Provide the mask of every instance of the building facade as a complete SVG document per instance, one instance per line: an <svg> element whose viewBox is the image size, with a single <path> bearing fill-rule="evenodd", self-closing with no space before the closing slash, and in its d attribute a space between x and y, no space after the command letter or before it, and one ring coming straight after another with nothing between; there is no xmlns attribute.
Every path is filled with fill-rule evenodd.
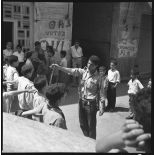
<svg viewBox="0 0 155 155"><path fill-rule="evenodd" d="M118 68L121 74L122 79L129 79L130 69L138 65L140 73L151 73L152 35L152 9L148 2L140 2L102 3L90 3L44 2L3 2L3 24L2 26L3 32L2 46L4 50L7 41L12 41L14 45L21 44L25 48L33 49L35 41L39 40L43 49L45 49L47 44L51 45L57 50L56 54L59 60L59 53L62 49L67 51L67 57L70 62L70 47L77 38L83 48L84 56L88 58L90 55L95 54L101 58L102 64L108 67L111 58L116 58L118 61Z"/></svg>

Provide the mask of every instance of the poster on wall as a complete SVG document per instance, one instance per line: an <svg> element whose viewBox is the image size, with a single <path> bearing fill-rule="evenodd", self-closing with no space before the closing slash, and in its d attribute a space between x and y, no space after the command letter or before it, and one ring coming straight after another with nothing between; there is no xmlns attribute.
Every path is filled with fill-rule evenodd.
<svg viewBox="0 0 155 155"><path fill-rule="evenodd" d="M136 12L136 10L135 3L121 3L120 15L119 24L118 35L119 35L117 47L118 49L118 58L129 57L136 57L136 55L138 51L138 46L139 28L139 24L137 20L135 12Z"/></svg>
<svg viewBox="0 0 155 155"><path fill-rule="evenodd" d="M69 51L71 45L72 31L72 12L73 4L71 3L61 2L43 2L45 3L40 2L36 2L35 5L35 13L34 11L35 17L35 41L38 40L41 42L41 45L44 50L46 50L46 46L47 44L53 46L54 50L55 48L57 58L59 59L60 57L60 51L63 50Z"/></svg>

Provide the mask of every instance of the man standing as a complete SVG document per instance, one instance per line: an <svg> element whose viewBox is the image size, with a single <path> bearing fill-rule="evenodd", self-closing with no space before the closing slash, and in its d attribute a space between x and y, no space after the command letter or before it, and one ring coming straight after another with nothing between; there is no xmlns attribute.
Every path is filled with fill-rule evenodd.
<svg viewBox="0 0 155 155"><path fill-rule="evenodd" d="M82 68L82 60L83 54L82 49L79 45L79 42L77 41L75 41L75 45L71 47L71 51L72 61L72 67L75 68ZM79 79L75 78L74 77L73 82L75 85L79 83L78 82L77 80Z"/></svg>
<svg viewBox="0 0 155 155"><path fill-rule="evenodd" d="M80 77L79 94L79 116L80 126L85 136L90 137L96 139L96 118L97 108L98 100L100 104L99 108L100 112L100 116L103 114L104 110L104 102L102 102L103 100L100 94L99 79L99 75L97 71L97 69L99 66L99 58L96 56L94 55L89 58L86 69L76 68L70 68L62 67L56 64L54 64L50 67L55 67L60 70L67 73L71 74L71 75Z"/></svg>
<svg viewBox="0 0 155 155"><path fill-rule="evenodd" d="M4 49L3 52L4 59L9 56L13 54L12 46L12 42L7 42L6 47L5 51Z"/></svg>

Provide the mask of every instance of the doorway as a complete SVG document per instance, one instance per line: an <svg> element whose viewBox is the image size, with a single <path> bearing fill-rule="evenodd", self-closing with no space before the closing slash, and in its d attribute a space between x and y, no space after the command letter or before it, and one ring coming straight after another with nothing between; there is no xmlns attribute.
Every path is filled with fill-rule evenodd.
<svg viewBox="0 0 155 155"><path fill-rule="evenodd" d="M2 29L3 33L1 34L3 34L2 39L2 49L6 49L6 43L8 42L12 42L13 44L13 22L4 21L3 24L3 28Z"/></svg>
<svg viewBox="0 0 155 155"><path fill-rule="evenodd" d="M112 23L113 7L113 3L107 3L103 2L97 3L88 2L86 3L81 2L77 3L73 3L73 21L72 42L72 46L75 40L79 40L81 46L83 50L84 57L89 58L92 54L99 56L101 60L101 64L107 66L109 65L110 55L110 49L111 43L110 45L111 39Z"/></svg>

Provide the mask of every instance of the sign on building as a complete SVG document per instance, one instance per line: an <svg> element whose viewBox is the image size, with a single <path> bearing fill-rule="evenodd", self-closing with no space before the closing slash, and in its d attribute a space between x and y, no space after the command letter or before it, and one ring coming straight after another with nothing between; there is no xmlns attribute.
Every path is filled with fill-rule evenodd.
<svg viewBox="0 0 155 155"><path fill-rule="evenodd" d="M71 43L72 31L72 12L73 4L71 3L66 3L46 2L36 2L35 5L35 41L40 40L38 41L44 42L43 45L42 43L44 50L46 47L44 43L46 42L50 45L52 45L56 51L59 51L55 54L58 54L61 50L65 50L68 51L70 47Z"/></svg>

